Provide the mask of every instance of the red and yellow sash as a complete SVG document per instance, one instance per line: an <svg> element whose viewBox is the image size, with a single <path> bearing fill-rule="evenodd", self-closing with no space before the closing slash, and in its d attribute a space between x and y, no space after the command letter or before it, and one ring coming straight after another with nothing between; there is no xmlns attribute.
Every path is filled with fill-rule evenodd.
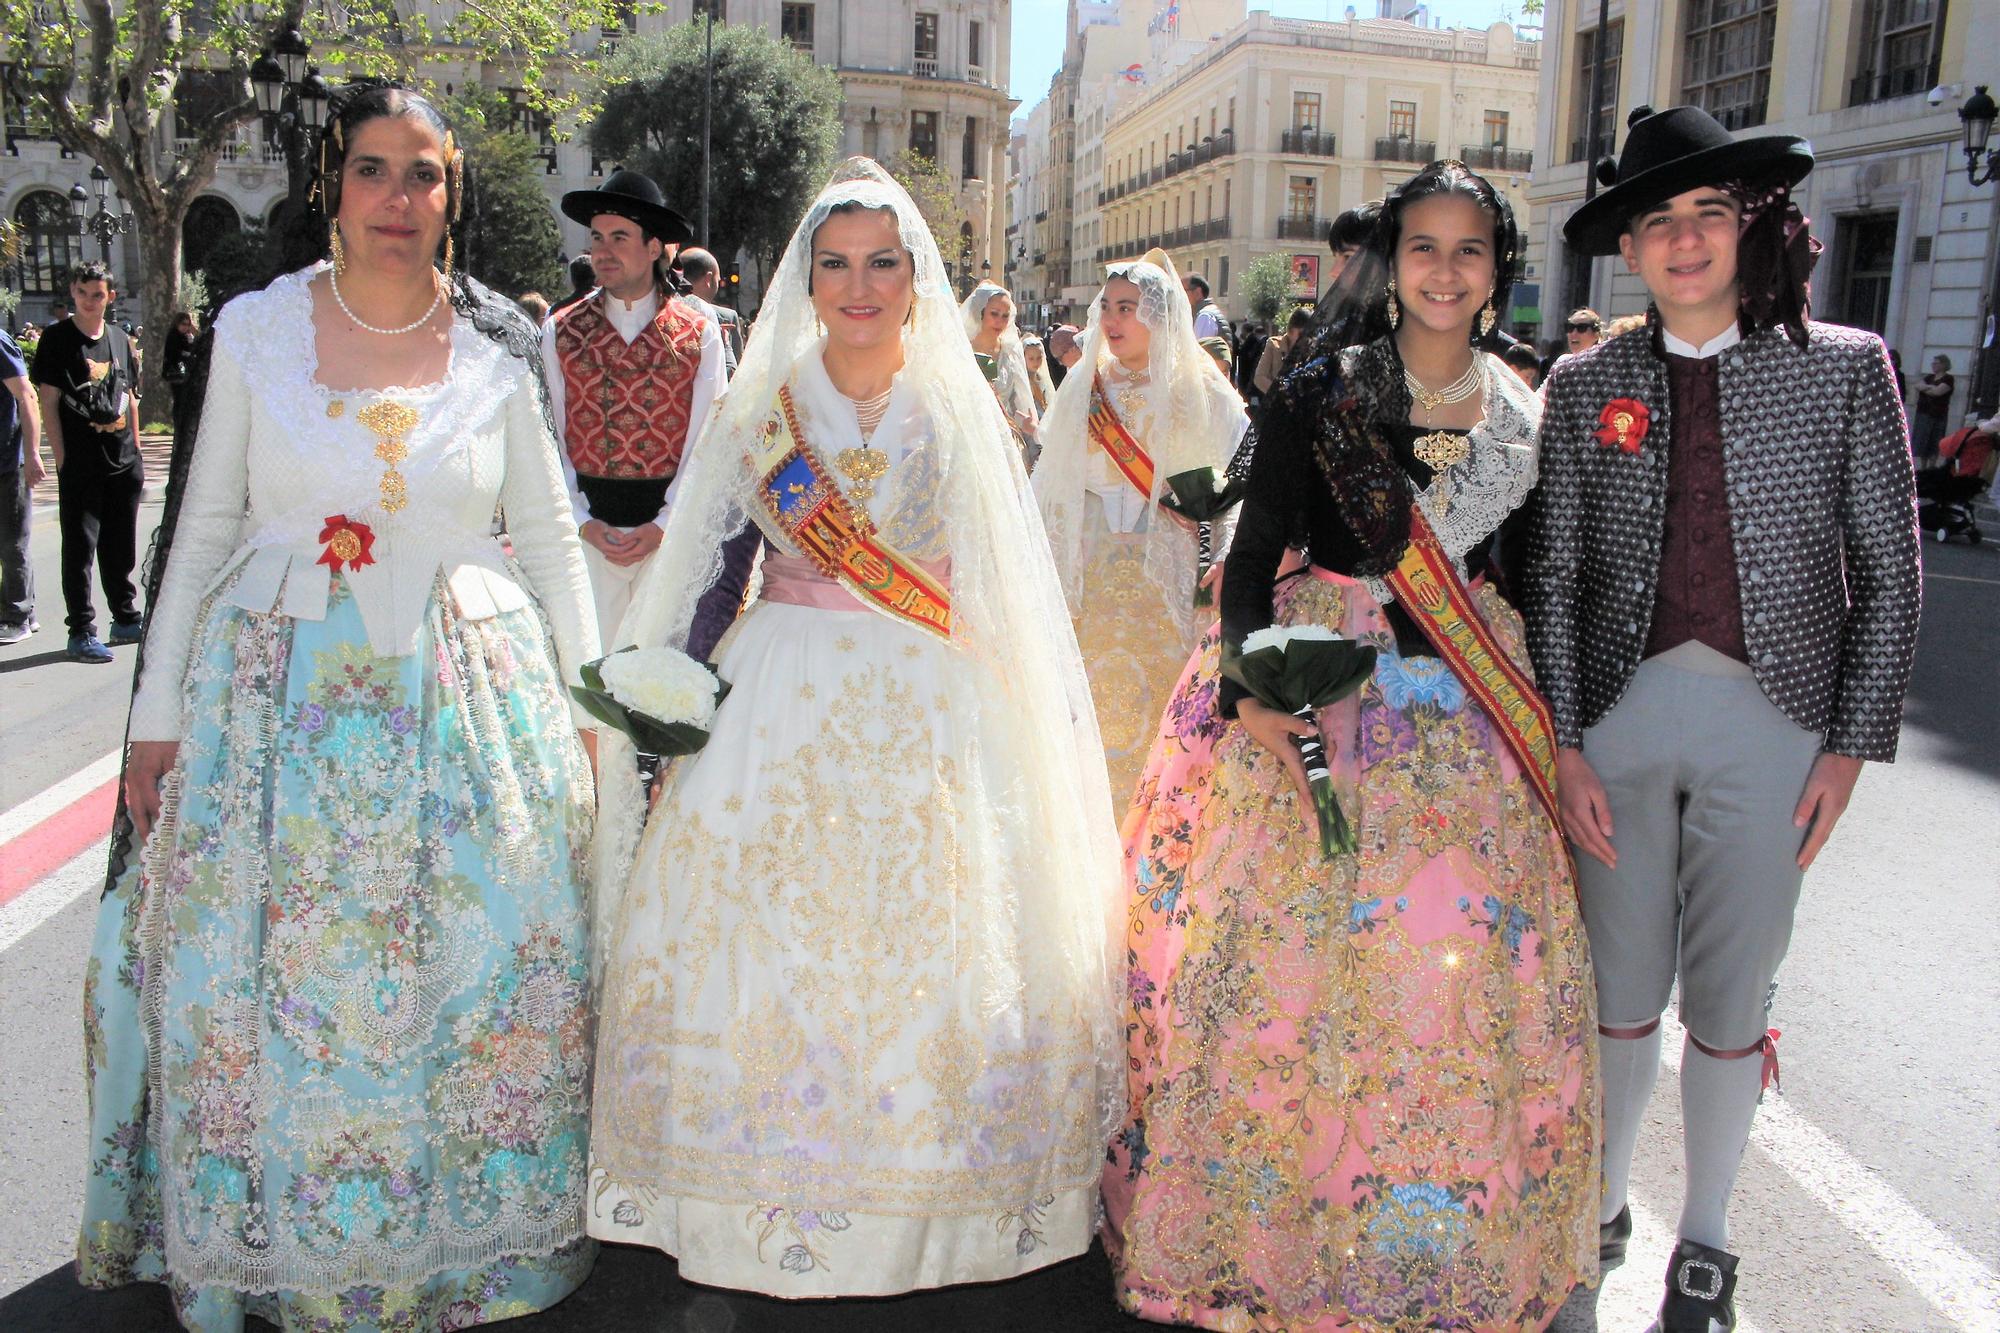
<svg viewBox="0 0 2000 1333"><path fill-rule="evenodd" d="M776 524L825 577L836 579L854 595L908 623L949 639L953 630L949 592L918 565L880 540L871 520L847 498L804 442L788 384L778 391L778 406L762 429L764 443L755 460L759 497Z"/></svg>
<svg viewBox="0 0 2000 1333"><path fill-rule="evenodd" d="M1556 787L1556 743L1552 713L1526 673L1512 661L1476 608L1471 594L1419 508L1412 506L1410 542L1397 567L1386 576L1386 583L1460 682L1479 701L1521 766L1553 822L1561 829Z"/></svg>
<svg viewBox="0 0 2000 1333"><path fill-rule="evenodd" d="M1093 378L1091 402L1087 420L1087 428L1092 442L1102 449L1143 497L1152 500L1155 475L1153 460L1123 425L1109 401L1100 375Z"/></svg>

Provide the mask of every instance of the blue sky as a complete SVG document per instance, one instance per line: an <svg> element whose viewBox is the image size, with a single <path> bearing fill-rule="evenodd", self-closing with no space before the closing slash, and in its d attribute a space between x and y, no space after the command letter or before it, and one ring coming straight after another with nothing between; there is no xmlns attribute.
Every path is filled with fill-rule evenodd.
<svg viewBox="0 0 2000 1333"><path fill-rule="evenodd" d="M1066 0L1015 0L1010 93L1021 102L1017 114L1024 114L1046 93L1049 81L1061 62L1067 9ZM1376 12L1372 0L1250 0L1249 9L1267 9L1280 16L1315 19L1341 19L1350 2L1365 16ZM1447 25L1484 27L1503 16L1504 0L1430 0L1433 16ZM1518 14L1520 7L1517 2L1510 7Z"/></svg>

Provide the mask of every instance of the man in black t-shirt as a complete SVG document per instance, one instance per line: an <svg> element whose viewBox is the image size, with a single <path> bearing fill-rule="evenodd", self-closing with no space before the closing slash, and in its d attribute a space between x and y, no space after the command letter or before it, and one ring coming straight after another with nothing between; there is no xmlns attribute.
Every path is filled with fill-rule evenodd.
<svg viewBox="0 0 2000 1333"><path fill-rule="evenodd" d="M134 360L129 337L105 318L114 294L107 267L88 262L71 275L72 316L44 331L31 372L42 404L44 427L58 474L61 579L69 634L67 654L73 661L108 663L113 656L98 636L89 579L94 560L112 618L110 643L138 643L143 625L132 575L136 564L137 514L143 487L143 465L139 449Z"/></svg>

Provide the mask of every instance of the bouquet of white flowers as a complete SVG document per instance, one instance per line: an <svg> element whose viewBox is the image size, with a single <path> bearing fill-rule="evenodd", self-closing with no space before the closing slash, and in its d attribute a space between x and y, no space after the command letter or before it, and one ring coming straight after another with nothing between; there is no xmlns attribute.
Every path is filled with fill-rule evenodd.
<svg viewBox="0 0 2000 1333"><path fill-rule="evenodd" d="M1315 722L1317 710L1354 692L1373 671L1378 651L1372 646L1358 644L1323 626L1309 625L1290 628L1271 626L1249 634L1238 651L1224 650L1221 672L1248 690L1259 702L1314 724L1312 732L1297 739L1316 809L1322 853L1328 859L1357 850L1357 839L1334 794L1324 744Z"/></svg>
<svg viewBox="0 0 2000 1333"><path fill-rule="evenodd" d="M1212 522L1241 500L1246 484L1242 479L1229 477L1223 469L1210 467L1194 469L1167 477L1159 502L1160 506L1195 522L1198 547L1198 570L1193 605L1201 607L1212 604L1213 594L1204 582L1213 564Z"/></svg>
<svg viewBox="0 0 2000 1333"><path fill-rule="evenodd" d="M640 752L670 757L691 754L705 746L716 709L730 689L709 667L676 650L662 647L644 648L632 646L585 665L579 671L583 683L570 691L592 717L627 734Z"/></svg>

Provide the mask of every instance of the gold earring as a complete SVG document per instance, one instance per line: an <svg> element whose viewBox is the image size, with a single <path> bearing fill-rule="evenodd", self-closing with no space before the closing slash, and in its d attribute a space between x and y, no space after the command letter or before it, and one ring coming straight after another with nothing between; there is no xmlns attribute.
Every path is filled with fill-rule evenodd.
<svg viewBox="0 0 2000 1333"><path fill-rule="evenodd" d="M1490 335L1497 321L1497 314L1491 295L1481 312L1479 318L1479 336L1483 338Z"/></svg>
<svg viewBox="0 0 2000 1333"><path fill-rule="evenodd" d="M444 258L442 273L444 280L448 283L451 276L454 257L454 240L448 229L445 237Z"/></svg>
<svg viewBox="0 0 2000 1333"><path fill-rule="evenodd" d="M341 233L337 221L330 224L330 246L333 269L336 276L346 275L347 265Z"/></svg>
<svg viewBox="0 0 2000 1333"><path fill-rule="evenodd" d="M1395 280L1392 276L1388 281L1386 297L1386 315L1389 326L1392 331L1399 327L1401 314L1398 302Z"/></svg>

